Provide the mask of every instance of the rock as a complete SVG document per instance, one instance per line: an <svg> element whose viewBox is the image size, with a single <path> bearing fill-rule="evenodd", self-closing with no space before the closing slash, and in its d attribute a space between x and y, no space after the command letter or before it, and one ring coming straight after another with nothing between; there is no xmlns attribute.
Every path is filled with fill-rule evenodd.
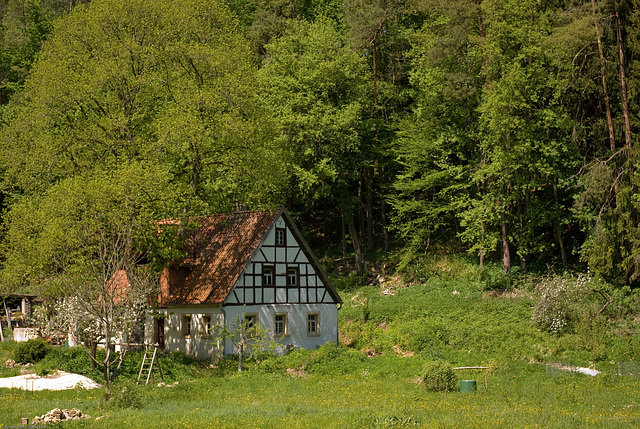
<svg viewBox="0 0 640 429"><path fill-rule="evenodd" d="M8 368L12 368L16 366L16 362L14 361L15 360L9 359L5 361L4 365Z"/></svg>
<svg viewBox="0 0 640 429"><path fill-rule="evenodd" d="M82 416L82 412L79 410L75 408L73 408L66 413L66 418L72 419L77 418L81 418Z"/></svg>
<svg viewBox="0 0 640 429"><path fill-rule="evenodd" d="M35 416L33 420L33 424L44 423L46 424L51 423L57 423L68 420L72 420L87 419L91 417L84 414L79 410L75 408L69 410L56 408L41 416Z"/></svg>

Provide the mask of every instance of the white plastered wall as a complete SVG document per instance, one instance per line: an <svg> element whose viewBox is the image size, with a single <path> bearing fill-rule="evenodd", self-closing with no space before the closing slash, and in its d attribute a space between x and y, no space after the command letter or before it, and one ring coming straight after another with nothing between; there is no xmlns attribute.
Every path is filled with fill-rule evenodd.
<svg viewBox="0 0 640 429"><path fill-rule="evenodd" d="M205 334L203 326L203 317L207 316L211 318L211 326L223 324L224 320L224 315L219 307L191 307L187 308L174 308L160 309L159 312L165 314L165 342L166 352L182 351L191 356L201 359L213 359L217 354L219 342L213 336ZM153 319L148 317L145 331L146 341L150 344L153 340ZM191 316L191 335L185 335L183 320L185 316Z"/></svg>
<svg viewBox="0 0 640 429"><path fill-rule="evenodd" d="M224 306L225 318L228 326L246 315L256 314L261 327L267 329L271 336L274 337L275 321L275 314L287 314L287 336L275 336L276 341L279 345L278 352L282 354L288 347L312 349L328 342L337 342L338 310L336 304L264 304L251 306ZM307 335L307 314L318 314L319 335ZM228 339L225 344L225 354L236 353L235 348Z"/></svg>

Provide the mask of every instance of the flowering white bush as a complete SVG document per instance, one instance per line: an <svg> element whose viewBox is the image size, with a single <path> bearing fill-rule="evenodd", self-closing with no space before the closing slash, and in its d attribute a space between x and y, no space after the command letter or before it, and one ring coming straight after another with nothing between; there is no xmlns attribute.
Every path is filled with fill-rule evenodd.
<svg viewBox="0 0 640 429"><path fill-rule="evenodd" d="M582 297L593 290L590 286L591 280L590 273L585 274L580 274L576 277L549 277L545 279L537 285L534 292L537 296L537 301L533 312L532 319L540 328L555 334L561 333L568 325L576 315L577 305Z"/></svg>
<svg viewBox="0 0 640 429"><path fill-rule="evenodd" d="M60 299L47 300L41 305L35 307L32 314L33 325L38 327L44 337L49 337L55 335L66 334L73 329L72 323L74 319L70 316L80 313L80 308L77 297L68 297Z"/></svg>

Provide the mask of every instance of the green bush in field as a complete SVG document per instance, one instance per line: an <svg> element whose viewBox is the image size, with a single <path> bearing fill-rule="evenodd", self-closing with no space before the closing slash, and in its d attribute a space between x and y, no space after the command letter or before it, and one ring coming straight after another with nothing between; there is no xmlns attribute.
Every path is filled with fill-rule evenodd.
<svg viewBox="0 0 640 429"><path fill-rule="evenodd" d="M14 351L14 360L18 363L36 363L43 359L50 352L51 348L43 339L37 338L28 340L28 341L19 343Z"/></svg>
<svg viewBox="0 0 640 429"><path fill-rule="evenodd" d="M446 389L451 389L457 383L458 379L453 369L453 367L450 363L443 360L435 360L425 364L420 374L420 378L428 389L434 391L442 391Z"/></svg>
<svg viewBox="0 0 640 429"><path fill-rule="evenodd" d="M111 408L117 408L122 409L129 408L140 409L143 405L142 396L140 392L140 387L132 382L129 383L117 384L113 386L110 397L107 405Z"/></svg>
<svg viewBox="0 0 640 429"><path fill-rule="evenodd" d="M61 370L67 372L80 374L99 381L102 375L99 371L92 368L91 361L87 353L81 346L68 348L54 347L46 357L35 365L34 369L38 375L47 375L57 370Z"/></svg>

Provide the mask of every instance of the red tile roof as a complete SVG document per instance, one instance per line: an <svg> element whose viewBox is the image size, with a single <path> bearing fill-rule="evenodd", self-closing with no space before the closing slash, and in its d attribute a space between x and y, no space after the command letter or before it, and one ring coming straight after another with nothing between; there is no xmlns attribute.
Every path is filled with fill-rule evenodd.
<svg viewBox="0 0 640 429"><path fill-rule="evenodd" d="M115 272L107 283L107 292L108 296L107 301L111 300L114 304L119 304L126 301L128 297L130 283L126 271L122 269ZM103 298L100 296L99 300Z"/></svg>
<svg viewBox="0 0 640 429"><path fill-rule="evenodd" d="M188 254L184 259L165 269L160 280L161 289L160 306L175 304L207 304L222 303L279 213L256 211L238 213L214 215L196 220L198 224L192 239L188 240Z"/></svg>

